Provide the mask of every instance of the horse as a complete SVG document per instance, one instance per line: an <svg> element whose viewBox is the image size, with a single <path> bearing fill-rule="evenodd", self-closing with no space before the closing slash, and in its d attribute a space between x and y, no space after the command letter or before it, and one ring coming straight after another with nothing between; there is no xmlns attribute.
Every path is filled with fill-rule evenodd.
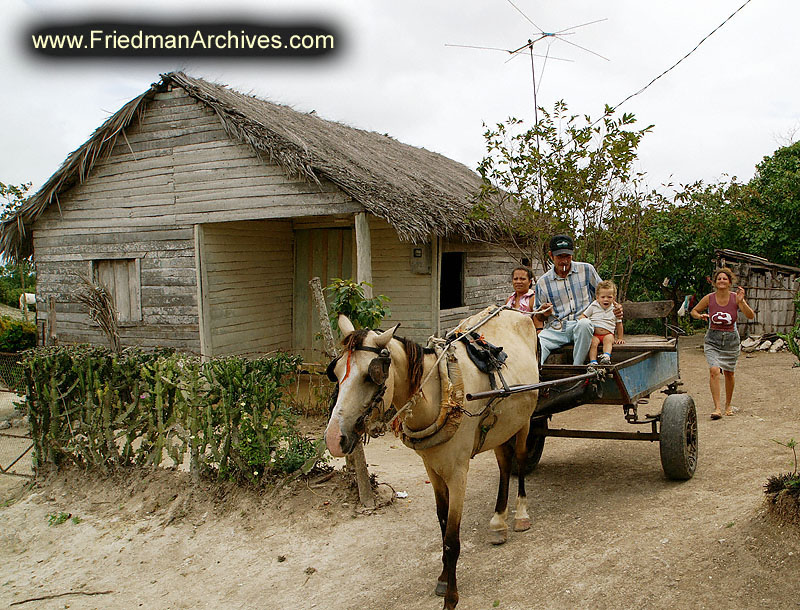
<svg viewBox="0 0 800 610"><path fill-rule="evenodd" d="M490 540L494 545L506 542L508 534L508 495L513 456L519 465L525 463L526 447L530 418L536 407L537 391L515 394L499 401L477 400L464 407L463 394L490 390L490 377L470 361L465 343L456 340L448 345L448 360L454 355L458 365L448 379L448 369L442 356L407 339L395 336L398 325L386 331L356 330L349 318L339 315L338 323L343 339L344 353L329 366L329 377L337 382L333 406L325 432L327 448L333 456L342 457L352 451L373 420L387 420L387 415L397 410L395 426L401 429L403 441L420 455L433 488L442 541L442 571L437 580L435 593L444 597L444 609L453 610L457 604L456 564L460 553L459 532L470 460L477 453L494 450L500 477L494 513L489 523ZM472 328L481 322L480 331L483 339L503 349L508 356L501 369L503 381L509 385L538 382L538 360L536 352L536 333L530 317L508 309L489 308L463 321L453 332ZM514 531L524 531L529 528L524 476L519 476Z"/></svg>

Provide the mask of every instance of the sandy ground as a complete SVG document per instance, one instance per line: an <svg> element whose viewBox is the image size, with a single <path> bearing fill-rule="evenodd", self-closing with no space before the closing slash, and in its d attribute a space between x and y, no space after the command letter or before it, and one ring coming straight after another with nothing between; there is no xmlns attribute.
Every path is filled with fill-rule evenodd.
<svg viewBox="0 0 800 610"><path fill-rule="evenodd" d="M22 319L23 317L23 313L19 308L11 307L3 303L0 303L0 315L9 316L13 318ZM35 321L36 314L35 309L31 308L29 311L28 318L31 321Z"/></svg>
<svg viewBox="0 0 800 610"><path fill-rule="evenodd" d="M360 512L339 473L329 480L300 483L269 497L230 486L194 486L178 473L165 471L105 480L75 472L54 475L26 491L21 480L0 476L3 504L0 514L0 605L24 608L145 608L154 609L207 608L434 609L442 605L432 592L440 567L440 542L432 494L420 459L394 438L383 437L366 446L367 459L384 502L396 491L409 495L374 511ZM492 455L478 455L471 467L459 565L460 609L597 608L800 608L800 529L775 522L764 513L762 486L768 476L790 470L791 452L772 441L800 437L800 373L787 353L755 355L739 360L734 417L710 422L711 402L699 337L690 337L681 344L681 367L686 390L695 398L699 414L700 456L696 477L687 482L667 482L661 470L658 445L646 442L548 438L540 465L527 479L532 530L510 535L507 545L491 547L486 534L496 491L496 467ZM551 426L627 430L620 407L584 407L554 417ZM49 515L71 514L61 525L48 525ZM664 396L658 395L645 410L655 412ZM51 599L20 602L49 595Z"/></svg>

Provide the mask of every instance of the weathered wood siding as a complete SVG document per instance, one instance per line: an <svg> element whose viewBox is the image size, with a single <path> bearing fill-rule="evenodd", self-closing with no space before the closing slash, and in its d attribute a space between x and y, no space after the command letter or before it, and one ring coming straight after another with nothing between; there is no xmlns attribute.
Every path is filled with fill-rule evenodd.
<svg viewBox="0 0 800 610"><path fill-rule="evenodd" d="M76 273L90 274L92 260L134 259L140 263L141 322L126 324L121 328L122 345L167 346L200 352L194 226L199 223L351 213L362 208L327 181L322 186L286 177L279 168L258 157L249 147L229 139L215 113L186 95L181 88L155 96L141 122L121 133L110 155L95 166L87 182L60 194L58 205L52 205L33 227L40 302L46 303L50 294L56 297L57 327L60 342L104 342L103 336L71 294L80 286ZM48 317L45 306L39 313L40 325Z"/></svg>
<svg viewBox="0 0 800 610"><path fill-rule="evenodd" d="M388 304L392 315L387 317L382 325L384 329L398 322L402 324L397 334L423 343L436 332L435 317L432 313L432 290L438 290L438 283L431 273L423 274L412 272L411 264L413 245L406 242L401 242L395 230L383 220L370 217L370 229L372 248L372 276L375 295L384 294L392 299Z"/></svg>
<svg viewBox="0 0 800 610"><path fill-rule="evenodd" d="M208 329L210 336L210 355L221 356L236 354L256 355L275 350L290 350L292 341L292 290L293 266L291 221L258 221L208 224L203 227L202 267L208 306Z"/></svg>
<svg viewBox="0 0 800 610"><path fill-rule="evenodd" d="M293 327L292 351L301 355L305 362L324 363L328 358L324 352L324 347L321 337L321 327L318 313L308 282L314 277L319 277L323 290L323 294L329 304L331 300L331 294L324 289L336 278L351 278L353 274L353 230L349 228L324 227L324 228L294 229L294 256Z"/></svg>
<svg viewBox="0 0 800 610"><path fill-rule="evenodd" d="M798 280L800 274L792 273L783 273L768 269L748 268L745 276L739 276L740 284L746 287L746 298L756 315L753 321L748 320L740 311L738 322L740 333L744 338L747 334L760 335L769 332L787 333L793 326L795 320L794 297L798 289ZM736 273L736 268L731 269Z"/></svg>
<svg viewBox="0 0 800 610"><path fill-rule="evenodd" d="M442 244L442 252L461 252L465 253L464 268L464 306L440 311L440 321L442 335L453 328L463 319L480 311L489 305L503 304L513 290L511 286L511 270L521 263L500 246L483 243L463 243L447 241ZM539 275L539 271L534 269L535 274Z"/></svg>
<svg viewBox="0 0 800 610"><path fill-rule="evenodd" d="M715 267L728 266L738 277L736 284L745 287L747 301L756 314L754 320L750 321L740 311L737 322L742 338L748 335L761 335L765 333L786 333L791 330L795 322L794 298L800 288L800 269L783 265L776 265L762 258L729 250L717 250L716 254Z"/></svg>

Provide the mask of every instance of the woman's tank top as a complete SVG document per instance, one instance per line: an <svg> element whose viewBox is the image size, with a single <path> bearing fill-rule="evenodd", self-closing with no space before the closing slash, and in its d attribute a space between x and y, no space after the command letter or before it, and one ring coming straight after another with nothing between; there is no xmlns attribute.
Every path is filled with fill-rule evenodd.
<svg viewBox="0 0 800 610"><path fill-rule="evenodd" d="M727 304L723 307L717 303L715 293L710 293L709 304L710 326L711 330L731 331L735 330L735 326L738 315L738 306L735 294L731 293Z"/></svg>

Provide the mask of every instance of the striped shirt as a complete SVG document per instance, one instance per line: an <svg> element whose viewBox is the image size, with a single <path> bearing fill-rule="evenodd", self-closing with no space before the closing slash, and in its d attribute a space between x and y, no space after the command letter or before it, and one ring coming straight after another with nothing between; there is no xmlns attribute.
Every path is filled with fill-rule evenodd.
<svg viewBox="0 0 800 610"><path fill-rule="evenodd" d="M536 284L535 295L535 306L537 310L545 301L553 304L555 317L560 320L575 320L591 303L595 298L596 288L601 279L594 267L588 263L572 261L570 272L565 279L556 275L554 267L541 276Z"/></svg>

